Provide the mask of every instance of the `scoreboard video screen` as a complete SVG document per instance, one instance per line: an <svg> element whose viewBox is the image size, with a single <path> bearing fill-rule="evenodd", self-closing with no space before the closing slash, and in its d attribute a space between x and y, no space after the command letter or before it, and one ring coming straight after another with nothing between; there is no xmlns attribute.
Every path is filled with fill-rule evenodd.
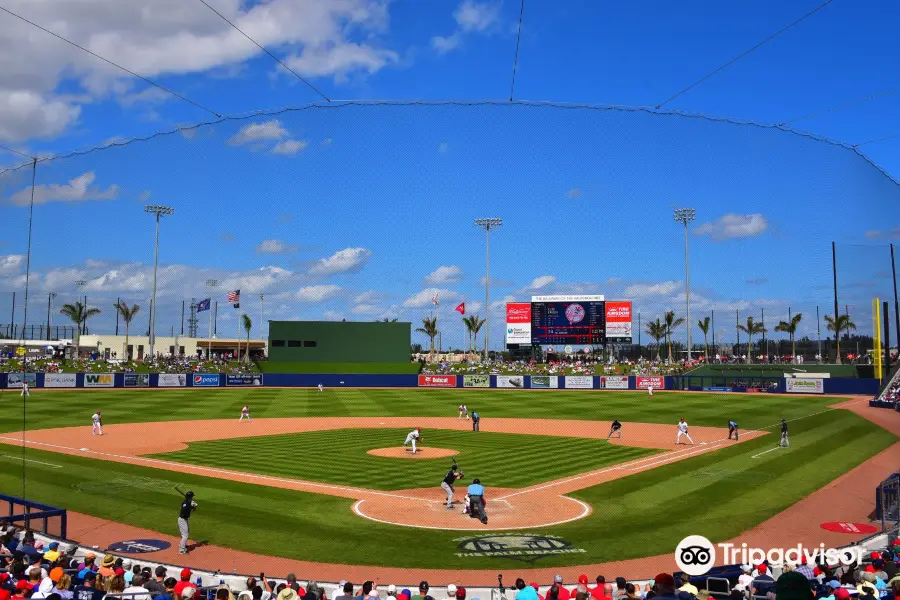
<svg viewBox="0 0 900 600"><path fill-rule="evenodd" d="M531 312L531 343L537 345L602 345L606 343L606 309L604 300L573 296L571 300L532 301Z"/></svg>

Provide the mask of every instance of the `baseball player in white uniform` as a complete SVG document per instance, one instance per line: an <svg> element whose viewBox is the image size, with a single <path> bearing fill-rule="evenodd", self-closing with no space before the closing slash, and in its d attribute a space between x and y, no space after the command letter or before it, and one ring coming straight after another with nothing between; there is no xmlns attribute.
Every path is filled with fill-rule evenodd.
<svg viewBox="0 0 900 600"><path fill-rule="evenodd" d="M317 387L319 393L323 392L324 391L324 387L322 383L319 383Z"/></svg>
<svg viewBox="0 0 900 600"><path fill-rule="evenodd" d="M22 390L20 395L24 398L29 397L30 397L30 393L27 381L23 381L23 385Z"/></svg>
<svg viewBox="0 0 900 600"><path fill-rule="evenodd" d="M102 426L101 411L99 410L92 415L92 435L102 435Z"/></svg>
<svg viewBox="0 0 900 600"><path fill-rule="evenodd" d="M465 404L461 404L458 408L458 420L461 420L464 415L467 420L469 420L469 417L467 407Z"/></svg>
<svg viewBox="0 0 900 600"><path fill-rule="evenodd" d="M417 453L417 441L421 439L421 435L420 434L421 428L417 428L408 434L404 443L404 447L411 444L413 454Z"/></svg>
<svg viewBox="0 0 900 600"><path fill-rule="evenodd" d="M241 415L239 419L239 422L244 420L246 418L249 422L251 421L249 405L245 405L241 410Z"/></svg>
<svg viewBox="0 0 900 600"><path fill-rule="evenodd" d="M694 445L694 443L688 432L688 425L683 417L678 424L678 431L676 440L676 444L680 444L682 436L686 437L691 444Z"/></svg>
<svg viewBox="0 0 900 600"><path fill-rule="evenodd" d="M652 383L649 383L647 388L648 392L648 394L651 398L653 395L653 387Z"/></svg>

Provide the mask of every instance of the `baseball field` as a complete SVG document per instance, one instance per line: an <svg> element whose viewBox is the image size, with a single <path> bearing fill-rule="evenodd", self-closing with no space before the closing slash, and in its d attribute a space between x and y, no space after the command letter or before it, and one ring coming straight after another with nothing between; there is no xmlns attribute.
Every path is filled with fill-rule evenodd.
<svg viewBox="0 0 900 600"><path fill-rule="evenodd" d="M899 438L853 411L833 406L847 399L759 394L731 394L615 392L492 390L324 390L255 388L250 389L34 391L25 404L26 431L23 435L23 401L15 391L0 392L0 491L15 495L26 497L80 513L174 537L180 496L174 487L194 490L199 506L191 522L191 537L200 547L225 547L261 555L316 562L413 568L474 569L522 566L521 558L460 553L461 539L490 532L524 532L565 541L564 550L542 556L536 566L572 566L670 553L683 536L699 533L714 541L734 538L766 521L896 443ZM450 466L450 454L466 474L456 491L457 503L474 476L487 486L487 527L461 513L461 503L447 510L440 483ZM422 427L421 452L414 456L401 448L407 432ZM481 432L472 432L470 422L456 418L459 403L481 414ZM676 424L683 415L696 445L675 445ZM91 436L90 416L102 409L104 436ZM790 448L778 448L782 416L790 422ZM624 423L622 440L606 440L613 418ZM740 424L740 442L728 439L727 420ZM251 407L252 422L237 422L243 405ZM869 497L871 489L853 491Z"/></svg>

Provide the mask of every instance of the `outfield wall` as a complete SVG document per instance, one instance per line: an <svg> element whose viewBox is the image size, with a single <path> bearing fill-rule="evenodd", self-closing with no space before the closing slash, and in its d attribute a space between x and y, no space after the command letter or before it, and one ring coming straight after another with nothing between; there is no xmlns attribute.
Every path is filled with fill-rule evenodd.
<svg viewBox="0 0 900 600"><path fill-rule="evenodd" d="M251 374L174 374L98 373L56 374L28 373L23 375L30 388L73 389L136 388L287 387L310 388L321 384L327 388L460 388L528 389L535 390L575 389L610 390L645 390L652 386L654 390L676 390L747 393L816 393L834 395L877 395L878 383L875 379L825 378L786 379L782 378L755 378L751 381L689 376L623 376L501 375L305 374L255 373ZM16 390L22 387L23 373L0 373L0 390Z"/></svg>

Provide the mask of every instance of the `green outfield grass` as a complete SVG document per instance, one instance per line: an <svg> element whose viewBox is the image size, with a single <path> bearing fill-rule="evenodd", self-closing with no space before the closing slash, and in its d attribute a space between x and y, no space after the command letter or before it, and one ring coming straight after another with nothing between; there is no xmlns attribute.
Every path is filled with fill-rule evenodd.
<svg viewBox="0 0 900 600"><path fill-rule="evenodd" d="M264 388L221 388L126 390L33 390L27 404L27 428L35 429L81 425L89 427L91 414L101 408L106 425L117 423L228 418L237 418L243 404L250 403L253 417L364 416L457 416L457 405L462 403L479 412L485 424L493 417L552 419L620 420L633 422L674 423L683 415L693 425L726 427L728 419L734 419L745 430L774 424L783 416L789 419L822 410L841 399L829 397L753 394L658 393L652 398L639 391L611 391L426 389L328 389L321 394L312 389L277 389ZM22 426L22 402L16 390L0 390L0 432L20 431Z"/></svg>
<svg viewBox="0 0 900 600"><path fill-rule="evenodd" d="M606 440L511 434L447 430L424 431L423 460L406 460L368 455L367 450L401 446L408 429L346 429L190 443L187 450L155 455L154 458L282 477L383 490L393 490L428 487L439 484L451 464L450 458L427 460L427 447L449 448L461 452L455 458L469 477L478 477L496 487L518 488L651 455L655 451L610 444Z"/></svg>
<svg viewBox="0 0 900 600"><path fill-rule="evenodd" d="M192 538L254 552L314 561L424 568L524 568L527 564L510 559L457 557L456 546L467 533L389 526L361 519L351 513L352 500L163 471L155 469L28 449L26 468L27 494L31 499L177 536L176 515L180 497L172 487L193 488L200 506L192 522ZM573 495L593 505L594 513L572 524L539 529L536 533L562 536L586 552L541 558L535 566L574 565L667 553L687 534L704 534L715 542L732 537L815 491L898 439L857 415L839 410L820 412L822 405L801 403L807 414L819 414L791 422L791 448L751 457L777 444L777 433L583 490ZM591 414L610 401L625 420L641 420L647 400L641 395L576 394L563 401ZM22 493L20 448L8 447L0 459L0 489L7 493ZM700 412L710 400L700 395L674 394L664 398L671 412ZM540 404L556 394L515 393L501 396L508 403L516 402L518 415L530 417L532 401ZM61 394L45 394L54 398L54 412L81 414L83 406L69 407ZM425 391L417 405L394 405L395 412L419 413L414 406L428 407L433 398ZM118 409L136 421L151 414L135 410L137 397ZM436 484L444 465L437 460L441 469L417 485L435 485L436 498L442 495ZM334 411L346 411L347 397L332 402ZM99 391L85 394L97 402L112 396ZM5 401L0 409L9 420L14 407ZM168 399L183 407L185 397L177 395ZM292 406L309 403L304 397L294 398ZM728 397L715 395L715 401L729 403ZM855 490L851 493L871 494L871 490ZM770 421L768 413L758 419Z"/></svg>

